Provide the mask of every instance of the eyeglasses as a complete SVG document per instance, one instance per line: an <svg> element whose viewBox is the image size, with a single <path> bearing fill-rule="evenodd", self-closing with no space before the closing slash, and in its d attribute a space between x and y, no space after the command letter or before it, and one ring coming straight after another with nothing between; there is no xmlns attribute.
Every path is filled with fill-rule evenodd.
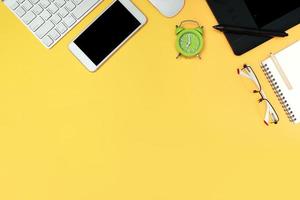
<svg viewBox="0 0 300 200"><path fill-rule="evenodd" d="M264 121L266 125L269 125L269 123L277 124L279 121L279 117L277 113L274 108L270 102L267 98L264 91L263 91L260 83L255 73L251 67L247 65L244 65L243 68L237 70L238 74L249 79L255 84L256 88L257 89L253 90L253 93L258 93L260 96L259 103L264 103L265 101L266 107L266 111Z"/></svg>

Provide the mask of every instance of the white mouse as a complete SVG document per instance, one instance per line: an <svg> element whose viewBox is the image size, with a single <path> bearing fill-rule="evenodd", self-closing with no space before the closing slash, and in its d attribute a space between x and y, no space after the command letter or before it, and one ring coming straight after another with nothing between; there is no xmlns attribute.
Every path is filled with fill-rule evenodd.
<svg viewBox="0 0 300 200"><path fill-rule="evenodd" d="M184 0L149 0L160 12L162 14L167 17L172 17L178 14L181 9L183 8L184 4Z"/></svg>

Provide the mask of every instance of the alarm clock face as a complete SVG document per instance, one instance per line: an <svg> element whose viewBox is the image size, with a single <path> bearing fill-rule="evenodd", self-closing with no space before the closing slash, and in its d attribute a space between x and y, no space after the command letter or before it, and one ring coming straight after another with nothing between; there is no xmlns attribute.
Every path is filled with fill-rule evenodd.
<svg viewBox="0 0 300 200"><path fill-rule="evenodd" d="M180 53L188 57L194 56L200 53L200 52L202 48L202 35L197 32L192 30L188 30L183 32L181 33L183 34L179 35L179 42L178 40L179 49Z"/></svg>

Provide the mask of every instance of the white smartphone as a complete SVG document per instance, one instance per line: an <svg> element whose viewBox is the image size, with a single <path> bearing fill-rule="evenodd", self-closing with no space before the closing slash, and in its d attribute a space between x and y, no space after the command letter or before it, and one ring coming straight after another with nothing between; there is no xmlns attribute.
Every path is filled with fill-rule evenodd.
<svg viewBox="0 0 300 200"><path fill-rule="evenodd" d="M89 71L94 72L123 44L139 29L146 23L147 19L139 9L129 0L116 0L93 22L68 46L70 50Z"/></svg>

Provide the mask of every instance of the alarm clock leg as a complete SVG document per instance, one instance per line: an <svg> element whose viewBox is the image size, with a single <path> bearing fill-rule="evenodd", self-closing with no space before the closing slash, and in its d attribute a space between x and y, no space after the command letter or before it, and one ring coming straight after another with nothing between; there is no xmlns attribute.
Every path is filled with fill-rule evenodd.
<svg viewBox="0 0 300 200"><path fill-rule="evenodd" d="M199 59L202 59L199 53L197 56Z"/></svg>
<svg viewBox="0 0 300 200"><path fill-rule="evenodd" d="M177 60L181 55L181 53L179 53L176 58Z"/></svg>

